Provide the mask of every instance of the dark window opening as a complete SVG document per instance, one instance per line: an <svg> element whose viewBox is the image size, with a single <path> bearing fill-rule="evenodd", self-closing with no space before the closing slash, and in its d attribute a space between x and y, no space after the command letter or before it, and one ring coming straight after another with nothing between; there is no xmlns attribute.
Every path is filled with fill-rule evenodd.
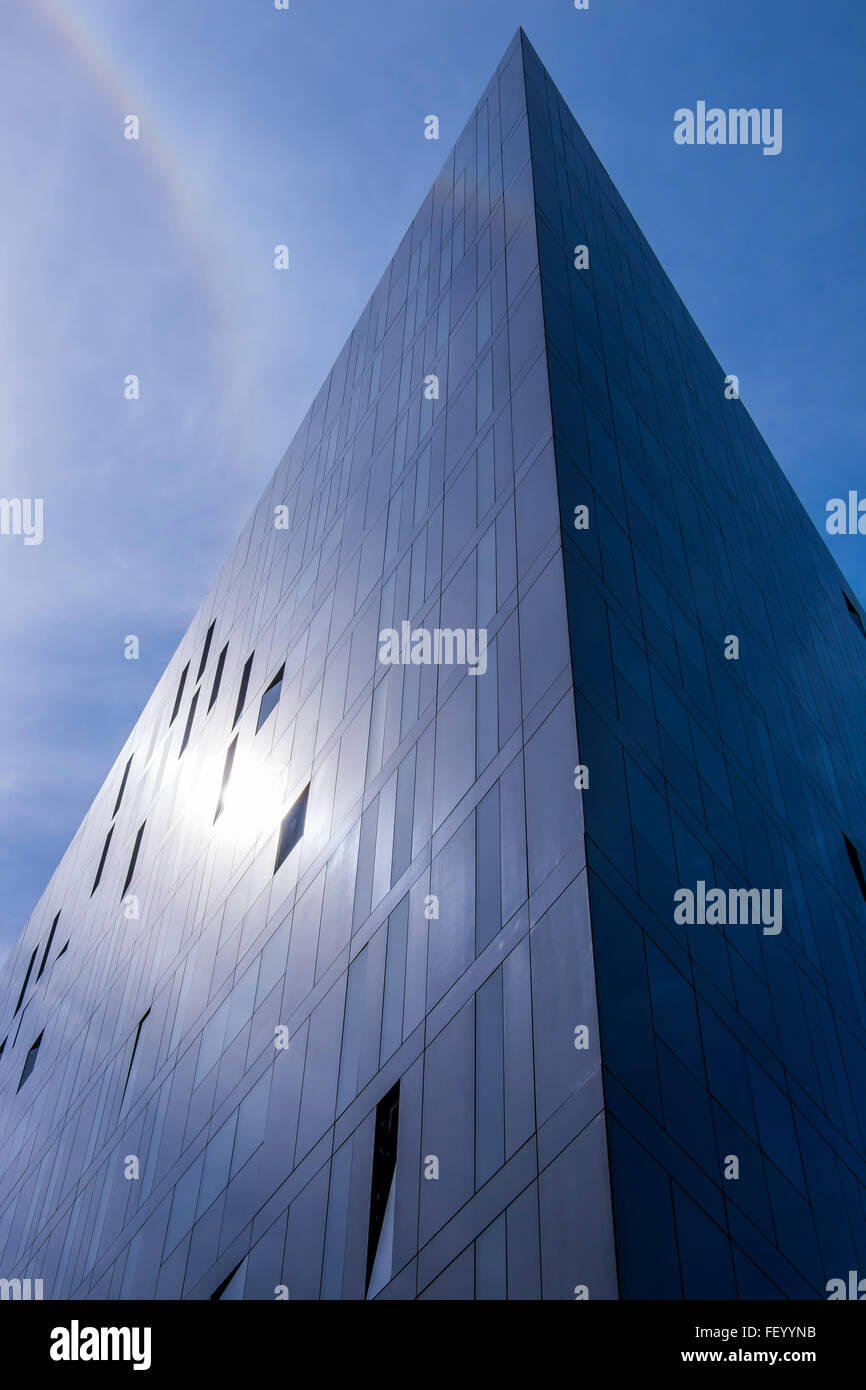
<svg viewBox="0 0 866 1390"><path fill-rule="evenodd" d="M57 960L67 951L70 942L68 939L67 941L58 953Z"/></svg>
<svg viewBox="0 0 866 1390"><path fill-rule="evenodd" d="M112 819L116 816L121 804L127 783L132 761L134 755L131 755L125 767L119 791L112 815Z"/></svg>
<svg viewBox="0 0 866 1390"><path fill-rule="evenodd" d="M112 825L108 832L99 863L96 875L91 892L91 897L99 885L106 860L114 828Z"/></svg>
<svg viewBox="0 0 866 1390"><path fill-rule="evenodd" d="M261 700L256 728L256 732L259 731L279 702L285 667L283 665L277 673L265 691Z"/></svg>
<svg viewBox="0 0 866 1390"><path fill-rule="evenodd" d="M866 901L866 877L863 870L858 851L852 842L843 834L848 855L851 865L859 886L862 896Z"/></svg>
<svg viewBox="0 0 866 1390"><path fill-rule="evenodd" d="M12 1045L13 1049L17 1044L17 1040L31 1004L32 1000L25 1004L20 1016L13 1040Z"/></svg>
<svg viewBox="0 0 866 1390"><path fill-rule="evenodd" d="M29 981L33 967L38 951L38 944L37 947L33 950L17 1002L14 1012L13 1017L17 1014L21 1007Z"/></svg>
<svg viewBox="0 0 866 1390"><path fill-rule="evenodd" d="M243 1296L246 1272L247 1256L236 1266L231 1271L210 1296L210 1300L242 1300Z"/></svg>
<svg viewBox="0 0 866 1390"><path fill-rule="evenodd" d="M393 1244L394 1177L396 1165L399 1106L399 1081L377 1105L375 1123L365 1290L366 1297L374 1296L390 1281Z"/></svg>
<svg viewBox="0 0 866 1390"><path fill-rule="evenodd" d="M196 682L200 681L205 670L214 633L216 620L214 620L210 625L206 635L204 645L196 679Z"/></svg>
<svg viewBox="0 0 866 1390"><path fill-rule="evenodd" d="M220 794L214 818L214 824L221 814L224 808L224 797L231 777L236 748L238 740L238 736L236 736L230 745L227 751L223 774Z"/></svg>
<svg viewBox="0 0 866 1390"><path fill-rule="evenodd" d="M178 714L189 669L189 663L187 663L181 674L175 702L170 721L171 726Z"/></svg>
<svg viewBox="0 0 866 1390"><path fill-rule="evenodd" d="M278 870L303 835L304 831L309 791L309 783L283 820L280 833L274 873Z"/></svg>
<svg viewBox="0 0 866 1390"><path fill-rule="evenodd" d="M58 922L60 915L59 911L53 921L45 949L37 975L37 981L41 976L46 966Z"/></svg>
<svg viewBox="0 0 866 1390"><path fill-rule="evenodd" d="M245 703L251 672L254 653L248 657L243 670L239 692L232 727L234 728L242 714Z"/></svg>
<svg viewBox="0 0 866 1390"><path fill-rule="evenodd" d="M7 1039L5 1037L0 1044L0 1057L1 1059L4 1051Z"/></svg>
<svg viewBox="0 0 866 1390"><path fill-rule="evenodd" d="M19 1092L30 1075L35 1065L38 1052L43 1036L41 1032L28 1051L17 1089Z"/></svg>
<svg viewBox="0 0 866 1390"><path fill-rule="evenodd" d="M128 1068L121 1097L121 1106L125 1097L133 1071L135 1060L143 1025L150 1013L149 1008L139 1021L137 1026Z"/></svg>
<svg viewBox="0 0 866 1390"><path fill-rule="evenodd" d="M193 696L178 756L179 758L185 750L189 740L195 715L199 693L198 689Z"/></svg>
<svg viewBox="0 0 866 1390"><path fill-rule="evenodd" d="M127 890L132 880L146 823L145 821L140 827L137 833L121 895L121 900L125 895Z"/></svg>
<svg viewBox="0 0 866 1390"><path fill-rule="evenodd" d="M226 643L219 656L212 689L208 705L208 712L212 709L218 696L219 691L228 648L228 643Z"/></svg>
<svg viewBox="0 0 866 1390"><path fill-rule="evenodd" d="M859 611L849 598L847 594L843 592L847 608L853 620L861 633L866 637L866 631Z"/></svg>

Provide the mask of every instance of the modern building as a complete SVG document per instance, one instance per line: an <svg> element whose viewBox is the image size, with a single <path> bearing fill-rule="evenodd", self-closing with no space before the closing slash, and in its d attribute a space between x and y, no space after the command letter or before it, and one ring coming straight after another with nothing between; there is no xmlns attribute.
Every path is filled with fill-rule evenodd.
<svg viewBox="0 0 866 1390"><path fill-rule="evenodd" d="M42 1280L47 1298L446 1299L825 1298L828 1280L866 1269L866 833L864 827L866 633L859 605L522 31L514 39L10 955L0 981L0 1276Z"/></svg>

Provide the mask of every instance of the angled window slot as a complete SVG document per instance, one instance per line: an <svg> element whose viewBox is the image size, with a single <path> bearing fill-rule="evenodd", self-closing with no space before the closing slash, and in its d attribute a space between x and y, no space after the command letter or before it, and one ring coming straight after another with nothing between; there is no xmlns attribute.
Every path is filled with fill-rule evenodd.
<svg viewBox="0 0 866 1390"><path fill-rule="evenodd" d="M278 870L301 838L304 832L307 807L310 788L308 784L283 820L280 831L274 873Z"/></svg>
<svg viewBox="0 0 866 1390"><path fill-rule="evenodd" d="M38 944L37 947L33 950L24 979L14 1012L13 1017L19 1012L25 995L33 967L38 951Z"/></svg>
<svg viewBox="0 0 866 1390"><path fill-rule="evenodd" d="M233 721L232 728L234 728L239 720L244 708L251 672L254 653L248 658L243 669L238 697Z"/></svg>
<svg viewBox="0 0 866 1390"><path fill-rule="evenodd" d="M44 1034L41 1032L28 1051L17 1089L19 1092L33 1070L35 1065L42 1038Z"/></svg>
<svg viewBox="0 0 866 1390"><path fill-rule="evenodd" d="M189 663L187 663L182 672L180 678L174 706L169 725L173 724L179 711L189 670Z"/></svg>
<svg viewBox="0 0 866 1390"><path fill-rule="evenodd" d="M23 1024L26 1018L28 1010L32 1001L28 1000L25 1004L20 1014L19 1020L16 1029L12 1044L13 1049L17 1045L17 1041Z"/></svg>
<svg viewBox="0 0 866 1390"><path fill-rule="evenodd" d="M390 1281L392 1270L396 1168L399 1108L399 1081L379 1103L376 1110L366 1271L365 1297L372 1298Z"/></svg>
<svg viewBox="0 0 866 1390"><path fill-rule="evenodd" d="M201 679L206 667L216 624L216 620L211 622L206 635L201 658L196 679L197 684Z"/></svg>
<svg viewBox="0 0 866 1390"><path fill-rule="evenodd" d="M218 660L213 684L208 706L208 712L213 708L218 696L227 654L228 648L227 642L220 653Z"/></svg>
<svg viewBox="0 0 866 1390"><path fill-rule="evenodd" d="M214 824L224 810L224 798L231 778L234 759L239 736L235 736L227 751L220 793L214 818Z"/></svg>
<svg viewBox="0 0 866 1390"><path fill-rule="evenodd" d="M858 851L852 842L843 833L843 837L850 862L862 896L866 901L866 880Z"/></svg>
<svg viewBox="0 0 866 1390"><path fill-rule="evenodd" d="M150 1013L150 1009L148 1009L139 1021L137 1026L128 1068L121 1097L121 1109L132 1077L142 1029L144 1024Z"/></svg>
<svg viewBox="0 0 866 1390"><path fill-rule="evenodd" d="M241 1262L231 1271L210 1296L211 1300L231 1301L243 1299L247 1260L246 1255Z"/></svg>
<svg viewBox="0 0 866 1390"><path fill-rule="evenodd" d="M145 821L140 827L137 833L132 852L126 876L121 895L121 899L124 897L133 877L146 823Z"/></svg>
<svg viewBox="0 0 866 1390"><path fill-rule="evenodd" d="M256 733L260 730L279 702L284 673L284 664L276 674L262 696L257 720Z"/></svg>
<svg viewBox="0 0 866 1390"><path fill-rule="evenodd" d="M114 827L113 825L108 832L100 859L96 875L91 892L91 897L99 885L108 853Z"/></svg>
<svg viewBox="0 0 866 1390"><path fill-rule="evenodd" d="M866 631L859 611L847 594L843 591L845 601L849 614L860 632L866 637Z"/></svg>
<svg viewBox="0 0 866 1390"><path fill-rule="evenodd" d="M58 922L59 922L60 912L58 912L53 921L37 975L37 981L41 976L46 966Z"/></svg>
<svg viewBox="0 0 866 1390"><path fill-rule="evenodd" d="M134 755L131 755L126 764L121 783L114 809L112 813L112 820L116 816L121 804L126 787L131 766Z"/></svg>
<svg viewBox="0 0 866 1390"><path fill-rule="evenodd" d="M192 729L200 691L196 690L191 701L188 717L183 736L179 752L178 757L182 756L188 744Z"/></svg>

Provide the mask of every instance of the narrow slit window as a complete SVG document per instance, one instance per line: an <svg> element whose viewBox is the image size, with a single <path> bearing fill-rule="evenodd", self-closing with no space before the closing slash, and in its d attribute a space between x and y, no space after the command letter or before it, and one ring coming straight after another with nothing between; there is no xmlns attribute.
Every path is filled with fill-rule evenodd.
<svg viewBox="0 0 866 1390"><path fill-rule="evenodd" d="M26 1018L32 1000L30 1000L23 1006L13 1040L12 1047L16 1046L19 1035L23 1024Z"/></svg>
<svg viewBox="0 0 866 1390"><path fill-rule="evenodd" d="M45 969L49 956L50 951L58 922L59 922L60 912L58 912L53 921L37 975L37 981L41 976Z"/></svg>
<svg viewBox="0 0 866 1390"><path fill-rule="evenodd" d="M227 1275L210 1297L211 1300L233 1301L232 1300L243 1300L247 1261L247 1256Z"/></svg>
<svg viewBox="0 0 866 1390"><path fill-rule="evenodd" d="M243 711L245 703L250 677L254 653L248 658L243 669L238 697L232 727L235 727Z"/></svg>
<svg viewBox="0 0 866 1390"><path fill-rule="evenodd" d="M230 745L227 751L223 774L220 794L214 818L214 824L224 810L224 797L230 781L238 739L237 735Z"/></svg>
<svg viewBox="0 0 866 1390"><path fill-rule="evenodd" d="M135 870L146 822L143 822L137 833L132 852L126 876L121 895L121 900L125 895L127 890L132 880Z"/></svg>
<svg viewBox="0 0 866 1390"><path fill-rule="evenodd" d="M0 1057L1 1059L4 1051L7 1039L5 1037L0 1044Z"/></svg>
<svg viewBox="0 0 866 1390"><path fill-rule="evenodd" d="M150 1009L148 1009L139 1021L137 1026L128 1068L123 1090L121 1097L121 1109L130 1085L130 1081L133 1076L133 1072L141 1034L143 1026L150 1013Z"/></svg>
<svg viewBox="0 0 866 1390"><path fill-rule="evenodd" d="M65 954L70 944L69 939L67 941L58 953L57 959L59 960L61 956Z"/></svg>
<svg viewBox="0 0 866 1390"><path fill-rule="evenodd" d="M200 681L206 668L215 627L216 619L210 625L206 635L199 667L196 679L196 682Z"/></svg>
<svg viewBox="0 0 866 1390"><path fill-rule="evenodd" d="M309 783L283 820L280 832L275 868L276 872L302 837L304 832L309 790Z"/></svg>
<svg viewBox="0 0 866 1390"><path fill-rule="evenodd" d="M16 1005L13 1016L17 1015L20 1009L26 992L30 977L36 958L38 951L38 944L37 947L33 950Z"/></svg>
<svg viewBox="0 0 866 1390"><path fill-rule="evenodd" d="M118 794L112 815L112 819L116 816L121 804L127 783L132 761L134 755L131 755L126 764Z"/></svg>
<svg viewBox="0 0 866 1390"><path fill-rule="evenodd" d="M866 631L859 611L849 598L847 593L843 593L848 611L852 619L861 633L866 637Z"/></svg>
<svg viewBox="0 0 866 1390"><path fill-rule="evenodd" d="M96 875L91 892L91 897L99 885L108 853L114 827L113 825L108 832L100 859Z"/></svg>
<svg viewBox="0 0 866 1390"><path fill-rule="evenodd" d="M366 1271L366 1298L372 1298L385 1287L390 1280L392 1272L396 1167L399 1108L399 1081L379 1103L376 1110Z"/></svg>
<svg viewBox="0 0 866 1390"><path fill-rule="evenodd" d="M226 643L220 653L218 660L213 684L208 706L208 712L212 709L218 696L228 649L228 643Z"/></svg>
<svg viewBox="0 0 866 1390"><path fill-rule="evenodd" d="M33 1071L42 1039L43 1034L41 1032L28 1051L17 1089L19 1091Z"/></svg>
<svg viewBox="0 0 866 1390"><path fill-rule="evenodd" d="M843 834L848 855L851 865L859 886L862 896L866 901L866 880L858 851L852 842Z"/></svg>
<svg viewBox="0 0 866 1390"><path fill-rule="evenodd" d="M256 733L260 730L279 702L285 667L281 666L262 696L257 720Z"/></svg>
<svg viewBox="0 0 866 1390"><path fill-rule="evenodd" d="M197 689L191 701L188 717L183 736L179 752L178 757L182 756L188 744L194 720L199 694Z"/></svg>
<svg viewBox="0 0 866 1390"><path fill-rule="evenodd" d="M187 663L181 674L173 710L170 721L170 725L173 723L179 711L189 670L189 663Z"/></svg>

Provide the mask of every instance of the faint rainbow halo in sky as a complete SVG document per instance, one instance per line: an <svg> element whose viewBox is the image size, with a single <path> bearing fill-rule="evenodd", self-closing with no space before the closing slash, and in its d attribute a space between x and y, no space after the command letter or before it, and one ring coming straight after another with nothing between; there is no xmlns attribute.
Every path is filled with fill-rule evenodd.
<svg viewBox="0 0 866 1390"><path fill-rule="evenodd" d="M69 0L31 0L32 7L53 36L92 78L105 99L119 113L118 131L122 140L122 119L133 113L141 118L141 138L138 143L158 184L164 191L171 218L195 265L200 269L200 287L212 319L213 353L223 377L223 389L217 394L226 411L235 447L240 446L239 432L247 425L235 387L236 371L226 347L240 337L232 301L226 288L235 284L238 276L220 262L216 250L217 242L212 233L213 221L196 197L203 197L199 175L186 166L177 145L169 140L148 108L149 104L124 74L105 37L81 17Z"/></svg>

